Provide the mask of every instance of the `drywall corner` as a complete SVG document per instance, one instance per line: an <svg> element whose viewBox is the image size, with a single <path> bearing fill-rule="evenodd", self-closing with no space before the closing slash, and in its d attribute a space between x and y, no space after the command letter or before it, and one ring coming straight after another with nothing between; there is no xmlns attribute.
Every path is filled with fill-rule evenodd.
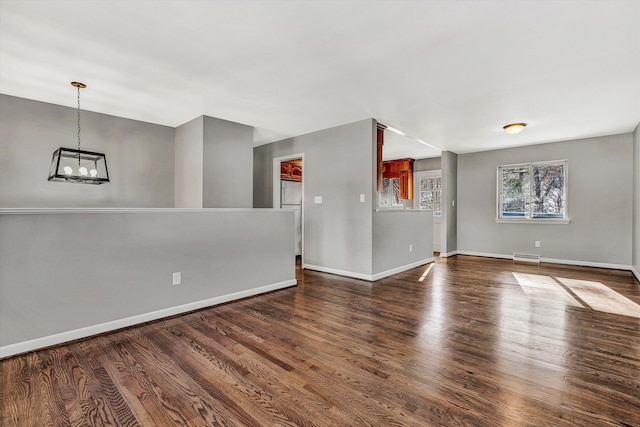
<svg viewBox="0 0 640 427"><path fill-rule="evenodd" d="M175 177L174 181L175 191L175 208L203 208L203 202L203 115L176 128L175 133Z"/></svg>
<svg viewBox="0 0 640 427"><path fill-rule="evenodd" d="M442 243L441 252L445 253L449 253L457 251L457 217L458 193L457 189L458 183L457 177L458 159L457 154L449 151L443 151L441 158L442 182L442 231L443 235L441 241Z"/></svg>
<svg viewBox="0 0 640 427"><path fill-rule="evenodd" d="M632 232L632 263L633 271L639 282L640 280L640 122L633 133L633 191L632 189L633 199Z"/></svg>
<svg viewBox="0 0 640 427"><path fill-rule="evenodd" d="M202 179L203 201L203 208L249 208L253 206L253 127L212 117L203 116L203 174Z"/></svg>

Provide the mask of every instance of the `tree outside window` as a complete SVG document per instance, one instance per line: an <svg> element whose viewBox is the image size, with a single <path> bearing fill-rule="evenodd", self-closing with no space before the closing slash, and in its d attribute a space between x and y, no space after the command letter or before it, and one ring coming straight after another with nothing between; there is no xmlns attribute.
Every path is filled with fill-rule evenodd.
<svg viewBox="0 0 640 427"><path fill-rule="evenodd" d="M567 161L555 161L504 166L498 167L498 198L499 202L498 211L500 219L542 219L546 218L557 219L566 219L566 183Z"/></svg>

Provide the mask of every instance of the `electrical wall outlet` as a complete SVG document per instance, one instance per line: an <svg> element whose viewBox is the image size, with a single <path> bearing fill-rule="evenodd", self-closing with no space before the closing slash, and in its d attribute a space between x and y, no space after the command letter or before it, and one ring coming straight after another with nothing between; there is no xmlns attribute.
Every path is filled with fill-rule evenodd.
<svg viewBox="0 0 640 427"><path fill-rule="evenodd" d="M181 283L181 272L174 272L173 275L173 285L180 285Z"/></svg>
<svg viewBox="0 0 640 427"><path fill-rule="evenodd" d="M411 243L409 246L409 252L412 252L413 248L413 246Z"/></svg>
<svg viewBox="0 0 640 427"><path fill-rule="evenodd" d="M360 194L360 202L365 202L365 194Z"/></svg>
<svg viewBox="0 0 640 427"><path fill-rule="evenodd" d="M541 242L536 240L535 243L535 247L537 248L541 247Z"/></svg>

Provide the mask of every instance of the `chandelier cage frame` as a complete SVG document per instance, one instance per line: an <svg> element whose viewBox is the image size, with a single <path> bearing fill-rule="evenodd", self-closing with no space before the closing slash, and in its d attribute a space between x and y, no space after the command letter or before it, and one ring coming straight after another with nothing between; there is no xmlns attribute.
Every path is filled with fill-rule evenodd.
<svg viewBox="0 0 640 427"><path fill-rule="evenodd" d="M85 84L77 82L71 82L71 85L77 88L77 136L78 138L77 149L62 147L58 148L53 152L48 181L89 184L99 185L110 181L108 171L105 153L82 150L80 148L80 88L86 88Z"/></svg>

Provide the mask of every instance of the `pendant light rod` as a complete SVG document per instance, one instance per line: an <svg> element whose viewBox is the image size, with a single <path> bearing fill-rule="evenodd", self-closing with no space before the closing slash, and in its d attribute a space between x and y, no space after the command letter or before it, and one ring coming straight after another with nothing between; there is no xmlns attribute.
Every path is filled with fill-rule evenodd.
<svg viewBox="0 0 640 427"><path fill-rule="evenodd" d="M86 88L86 84L79 82L71 82L71 85L77 88L77 128L78 148L76 149L80 150L80 142L81 144L80 133L81 129L80 124L80 89L82 88Z"/></svg>
<svg viewBox="0 0 640 427"><path fill-rule="evenodd" d="M80 90L87 87L84 83L78 82L71 82L71 85L77 89L77 149L61 147L53 152L48 181L66 182L88 184L100 184L109 182L109 178L106 161L106 157L104 153L81 150L80 97Z"/></svg>
<svg viewBox="0 0 640 427"><path fill-rule="evenodd" d="M71 82L71 85L77 88L77 136L78 142L77 146L78 154L78 169L81 165L81 159L79 151L80 151L81 141L80 132L81 134L80 117L80 88L86 88L86 85L80 82Z"/></svg>

